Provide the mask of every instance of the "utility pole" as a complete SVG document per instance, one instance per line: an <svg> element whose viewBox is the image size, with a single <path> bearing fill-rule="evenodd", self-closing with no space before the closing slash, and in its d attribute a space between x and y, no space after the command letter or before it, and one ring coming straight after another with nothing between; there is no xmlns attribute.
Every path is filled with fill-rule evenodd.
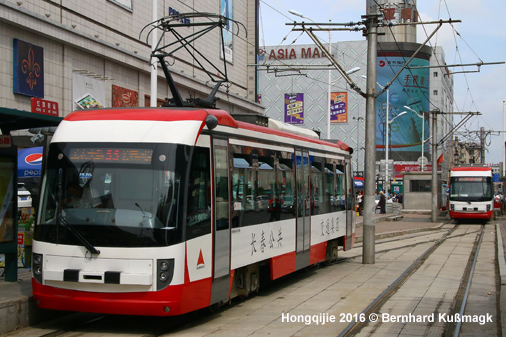
<svg viewBox="0 0 506 337"><path fill-rule="evenodd" d="M337 25L347 27L332 30L342 30L355 31L364 30L352 26L365 23L364 35L368 40L367 61L367 70L366 93L362 92L355 82L351 79L342 67L314 34L314 31L325 29L307 29L312 25L303 23L301 28L293 28L292 31L305 31L343 77L350 87L366 99L366 119L365 134L364 187L363 248L363 264L375 264L375 210L376 206L374 196L375 192L376 174L376 100L378 96L385 92L418 53L428 42L440 27L445 23L461 22L457 20L430 22L416 22L402 23L397 25L410 25L434 23L439 26L428 36L426 40L411 57L379 94L376 90L377 74L377 48L379 20L382 15L375 0L366 0L366 6L367 14L362 16L362 23L352 23L327 24L331 26ZM326 24L312 23L317 27ZM301 25L295 22L287 25ZM433 189L437 192L437 185ZM437 208L437 194L436 192L436 204Z"/></svg>
<svg viewBox="0 0 506 337"><path fill-rule="evenodd" d="M486 164L485 157L485 138L486 134L483 126L480 129L480 147L481 156L480 160L481 164Z"/></svg>
<svg viewBox="0 0 506 337"><path fill-rule="evenodd" d="M432 170L431 193L432 199L431 210L431 222L437 222L438 216L438 190L437 167L437 115L440 111L433 111L432 114L432 144L431 142L432 148Z"/></svg>
<svg viewBox="0 0 506 337"><path fill-rule="evenodd" d="M375 175L376 169L375 165L376 159L376 85L377 71L376 67L377 59L377 34L379 14L370 12L368 7L368 15L362 16L366 20L368 48L367 55L366 105L365 136L364 187L364 205L363 228L363 264L375 264L375 210L376 206L375 201Z"/></svg>

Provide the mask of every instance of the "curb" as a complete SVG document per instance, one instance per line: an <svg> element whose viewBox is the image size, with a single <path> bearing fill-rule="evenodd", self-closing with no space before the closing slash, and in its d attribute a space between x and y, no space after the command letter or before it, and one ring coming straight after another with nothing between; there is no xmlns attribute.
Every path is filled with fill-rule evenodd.
<svg viewBox="0 0 506 337"><path fill-rule="evenodd" d="M431 227L425 227L419 228L400 231L397 231L381 233L375 234L375 240L390 238L398 236L406 235L411 234L427 231L431 231L438 230L444 225L444 223L440 223ZM356 245L358 243L362 243L363 241L363 236L358 236L355 241Z"/></svg>
<svg viewBox="0 0 506 337"><path fill-rule="evenodd" d="M506 263L505 259L503 242L500 224L496 224L497 253L498 264L500 280L500 286L499 307L499 311L501 314L506 312ZM506 336L506 321L501 318L501 324L502 336Z"/></svg>

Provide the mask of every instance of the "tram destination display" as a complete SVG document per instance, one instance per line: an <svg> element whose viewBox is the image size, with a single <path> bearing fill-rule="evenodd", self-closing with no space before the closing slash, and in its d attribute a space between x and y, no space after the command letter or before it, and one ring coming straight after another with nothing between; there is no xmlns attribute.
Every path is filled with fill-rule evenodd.
<svg viewBox="0 0 506 337"><path fill-rule="evenodd" d="M80 162L93 161L97 163L108 162L112 162L126 164L151 164L153 149L142 149L120 148L72 148L69 153L69 156L72 161Z"/></svg>

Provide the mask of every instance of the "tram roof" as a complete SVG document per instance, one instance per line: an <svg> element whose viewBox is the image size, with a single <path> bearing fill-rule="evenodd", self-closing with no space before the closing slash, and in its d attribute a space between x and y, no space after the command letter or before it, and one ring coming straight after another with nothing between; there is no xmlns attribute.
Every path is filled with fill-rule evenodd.
<svg viewBox="0 0 506 337"><path fill-rule="evenodd" d="M451 171L489 171L493 170L489 167L483 166L466 166L462 167L455 167L451 168Z"/></svg>
<svg viewBox="0 0 506 337"><path fill-rule="evenodd" d="M74 111L65 118L66 121L74 122L83 121L112 121L116 120L120 121L164 121L168 122L173 121L202 121L202 129L205 125L205 120L208 115L214 115L218 120L218 125L222 126L226 126L238 129L245 129L272 135L276 135L280 136L338 148L351 154L354 150L342 141L332 142L325 140L317 139L287 131L280 130L245 122L235 120L233 116L226 111L215 109L177 108L167 108L161 107L157 108L143 107L138 108L106 108Z"/></svg>

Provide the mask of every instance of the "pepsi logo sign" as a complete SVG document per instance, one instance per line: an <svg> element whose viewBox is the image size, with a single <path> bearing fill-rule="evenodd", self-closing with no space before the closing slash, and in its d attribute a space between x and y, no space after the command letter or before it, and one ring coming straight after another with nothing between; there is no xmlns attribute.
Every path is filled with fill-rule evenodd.
<svg viewBox="0 0 506 337"><path fill-rule="evenodd" d="M28 165L41 165L42 161L42 153L34 153L26 156L24 160Z"/></svg>

